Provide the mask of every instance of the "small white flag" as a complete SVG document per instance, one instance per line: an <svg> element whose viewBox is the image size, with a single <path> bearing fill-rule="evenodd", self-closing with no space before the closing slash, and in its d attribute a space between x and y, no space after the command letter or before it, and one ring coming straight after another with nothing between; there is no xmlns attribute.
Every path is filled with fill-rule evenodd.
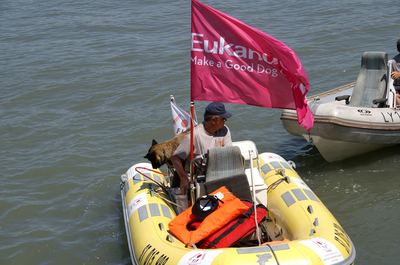
<svg viewBox="0 0 400 265"><path fill-rule="evenodd" d="M176 105L174 97L171 94L171 107L173 122L173 127L175 135L176 135L189 129L190 127L190 114L183 110L179 107ZM197 125L196 120L193 124Z"/></svg>

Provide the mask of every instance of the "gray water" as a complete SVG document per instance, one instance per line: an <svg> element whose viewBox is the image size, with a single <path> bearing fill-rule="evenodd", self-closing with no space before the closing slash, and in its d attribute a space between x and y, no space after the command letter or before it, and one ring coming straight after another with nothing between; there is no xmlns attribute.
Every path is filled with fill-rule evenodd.
<svg viewBox="0 0 400 265"><path fill-rule="evenodd" d="M0 5L0 193L0 264L130 264L120 203L119 177L132 164L142 161L152 139L165 140L172 136L169 94L175 95L178 104L187 109L189 98L190 1L119 1L1 0ZM398 225L400 214L400 154L395 147L334 164L326 163L314 148L301 139L288 134L281 125L279 110L228 104L235 116L228 121L234 140L250 139L256 142L260 152L274 152L297 163L299 173L338 219L352 239L357 251L357 264L400 264L400 229ZM296 51L305 66L312 86L311 95L355 80L359 70L361 54L365 51L387 51L390 57L396 55L395 42L400 36L400 7L396 1L351 0L347 1L274 1L206 0L205 2L250 24L283 41ZM200 116L206 102L195 102Z"/></svg>

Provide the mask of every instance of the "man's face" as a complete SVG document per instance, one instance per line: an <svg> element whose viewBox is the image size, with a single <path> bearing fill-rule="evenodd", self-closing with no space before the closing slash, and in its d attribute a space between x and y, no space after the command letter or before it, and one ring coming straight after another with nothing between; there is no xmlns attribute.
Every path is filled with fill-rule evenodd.
<svg viewBox="0 0 400 265"><path fill-rule="evenodd" d="M224 127L226 120L225 118L219 116L215 116L214 118L213 116L213 122L215 126L216 130L222 129Z"/></svg>

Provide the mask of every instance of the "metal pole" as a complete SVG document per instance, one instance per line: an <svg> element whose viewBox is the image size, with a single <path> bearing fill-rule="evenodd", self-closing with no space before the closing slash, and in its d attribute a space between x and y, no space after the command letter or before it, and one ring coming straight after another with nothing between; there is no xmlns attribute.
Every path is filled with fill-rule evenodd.
<svg viewBox="0 0 400 265"><path fill-rule="evenodd" d="M191 205L193 205L195 201L194 186L195 185L194 178L194 120L195 106L193 101L191 101L190 106L190 112L191 116L190 123L190 168L189 172L190 176L190 181L189 185L190 193Z"/></svg>

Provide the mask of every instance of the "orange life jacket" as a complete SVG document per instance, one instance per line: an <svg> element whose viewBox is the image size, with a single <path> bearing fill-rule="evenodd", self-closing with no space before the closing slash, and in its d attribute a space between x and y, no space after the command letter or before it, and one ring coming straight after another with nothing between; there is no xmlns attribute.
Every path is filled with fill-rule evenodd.
<svg viewBox="0 0 400 265"><path fill-rule="evenodd" d="M192 213L192 208L187 209L173 219L169 224L169 231L182 242L190 245L195 244L211 235L223 227L232 220L233 220L243 213L247 211L249 207L232 194L225 186L223 186L210 194L214 195L220 192L224 195L222 199L223 203L219 203L218 208L204 219L196 230L190 231L187 226L195 220L195 217Z"/></svg>

